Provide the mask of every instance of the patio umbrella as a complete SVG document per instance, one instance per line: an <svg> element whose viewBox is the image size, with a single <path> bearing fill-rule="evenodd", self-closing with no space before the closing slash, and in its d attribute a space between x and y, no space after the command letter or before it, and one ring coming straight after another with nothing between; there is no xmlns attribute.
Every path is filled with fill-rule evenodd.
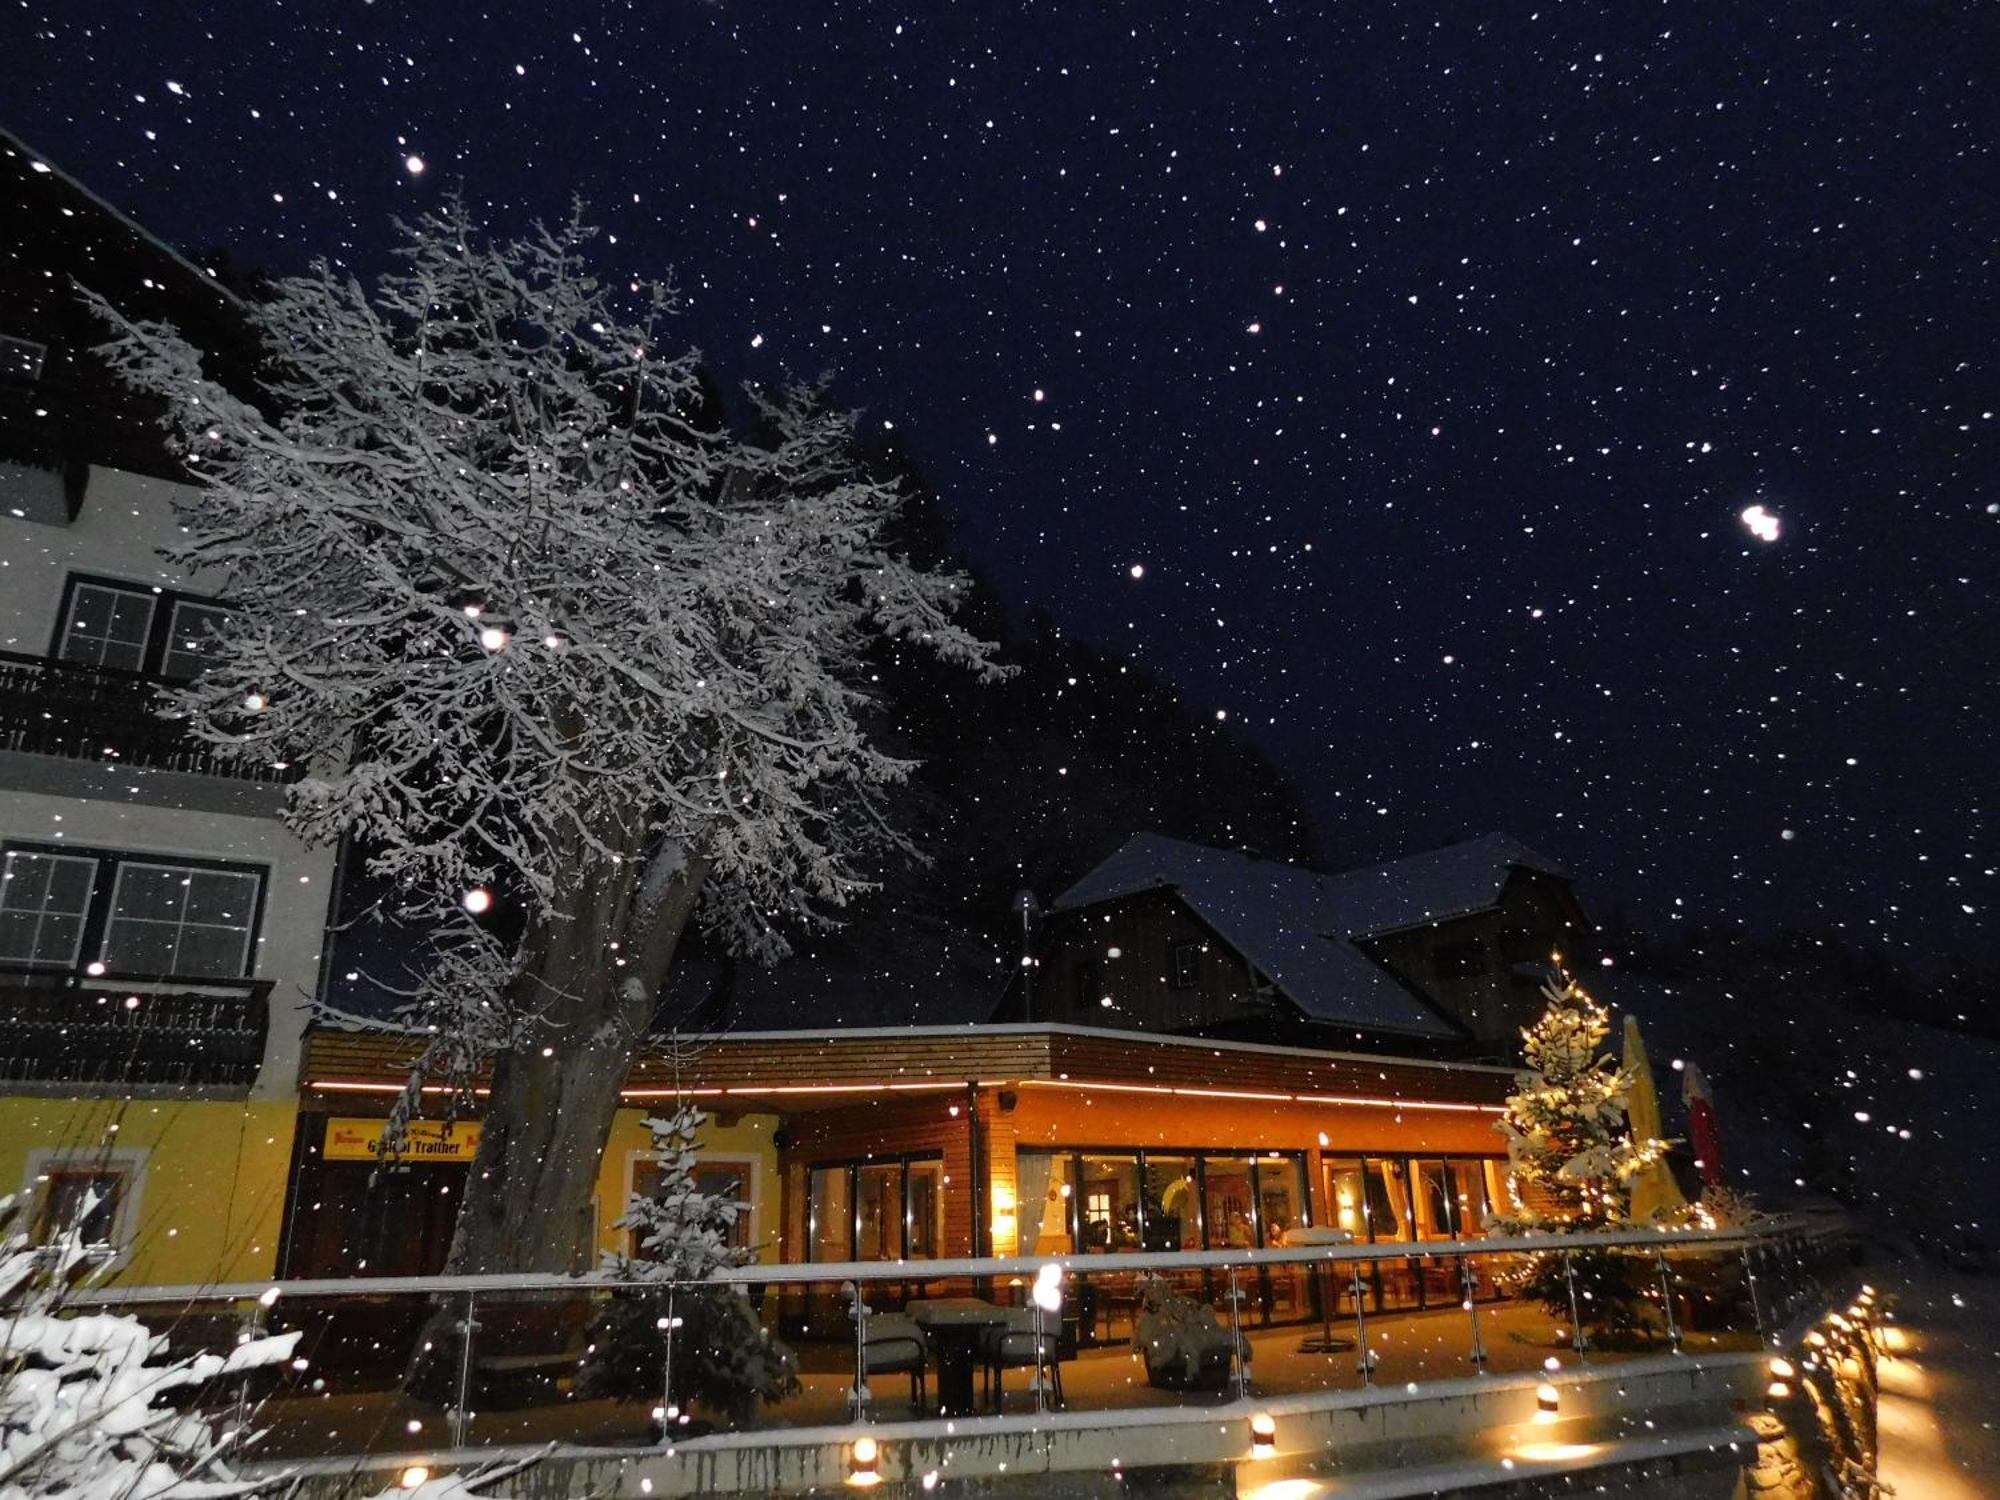
<svg viewBox="0 0 2000 1500"><path fill-rule="evenodd" d="M1723 1186L1723 1162L1713 1100L1703 1072L1696 1063L1688 1062L1683 1071L1682 1097L1687 1108L1691 1141L1695 1152L1697 1168L1706 1187L1714 1188Z"/></svg>
<svg viewBox="0 0 2000 1500"><path fill-rule="evenodd" d="M1662 1120L1658 1096L1636 1017L1627 1015L1623 1027L1623 1068L1630 1076L1626 1107L1632 1137L1637 1142L1662 1136ZM1671 1214L1686 1204L1663 1156L1632 1177L1630 1211L1633 1221L1641 1223Z"/></svg>

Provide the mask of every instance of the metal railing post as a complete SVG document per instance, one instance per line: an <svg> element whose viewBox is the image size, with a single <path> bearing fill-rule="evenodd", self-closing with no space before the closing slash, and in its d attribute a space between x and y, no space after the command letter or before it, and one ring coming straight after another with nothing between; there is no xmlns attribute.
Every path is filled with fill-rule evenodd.
<svg viewBox="0 0 2000 1500"><path fill-rule="evenodd" d="M1743 1252L1743 1263L1748 1293L1750 1299L1754 1326L1761 1342L1766 1336L1766 1323L1758 1281L1754 1265L1755 1245L1746 1243Z"/></svg>
<svg viewBox="0 0 2000 1500"><path fill-rule="evenodd" d="M864 1298L861 1284L849 1281L845 1287L852 1297L851 1314L855 1327L855 1346L854 1379L849 1392L849 1406L851 1418L857 1421L866 1420L871 1395L866 1379L866 1320L869 1310Z"/></svg>
<svg viewBox="0 0 2000 1500"><path fill-rule="evenodd" d="M1359 1260L1352 1264L1352 1293L1357 1335L1356 1339L1358 1369L1365 1387L1372 1385L1374 1359L1368 1344L1364 1308L1364 1289Z"/></svg>
<svg viewBox="0 0 2000 1500"><path fill-rule="evenodd" d="M1476 1282L1469 1255L1461 1251L1458 1257L1464 1309L1468 1312L1470 1327L1470 1360L1476 1371L1483 1374L1487 1360L1477 1307Z"/></svg>
<svg viewBox="0 0 2000 1500"><path fill-rule="evenodd" d="M1561 1253L1567 1290L1574 1349L1579 1363L1585 1362L1585 1353L1588 1347L1580 1317L1579 1297L1576 1284L1573 1252L1566 1250Z"/></svg>
<svg viewBox="0 0 2000 1500"><path fill-rule="evenodd" d="M470 1383L475 1324L476 1294L469 1290L465 1293L459 1365L457 1375L455 1407L451 1415L451 1428L453 1447L461 1449L466 1445Z"/></svg>
<svg viewBox="0 0 2000 1500"><path fill-rule="evenodd" d="M1667 1258L1663 1248L1655 1252L1667 1333L1671 1349L1678 1353L1681 1343L1681 1335L1673 1307L1673 1294Z"/></svg>
<svg viewBox="0 0 2000 1500"><path fill-rule="evenodd" d="M1225 1268L1227 1273L1233 1360L1235 1369L1238 1399L1247 1399L1250 1393L1250 1368L1249 1351L1240 1326L1239 1288L1236 1267L1232 1264Z"/></svg>
<svg viewBox="0 0 2000 1500"><path fill-rule="evenodd" d="M672 1426L680 1415L672 1397L672 1367L674 1335L678 1319L675 1310L675 1283L668 1284L666 1317L662 1320L663 1354L661 1417L663 1444L670 1439Z"/></svg>

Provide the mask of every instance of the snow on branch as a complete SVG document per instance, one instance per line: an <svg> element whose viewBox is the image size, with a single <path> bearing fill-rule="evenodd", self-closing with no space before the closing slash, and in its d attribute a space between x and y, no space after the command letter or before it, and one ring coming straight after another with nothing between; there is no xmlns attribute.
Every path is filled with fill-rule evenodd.
<svg viewBox="0 0 2000 1500"><path fill-rule="evenodd" d="M412 915L442 917L469 891L498 883L551 923L575 905L581 870L671 847L703 862L702 912L737 948L769 956L784 951L788 925L827 918L863 888L867 847L882 836L881 799L911 766L871 745L864 731L870 643L886 634L921 642L985 678L999 675L990 646L952 623L968 581L915 567L885 544L903 498L896 486L865 479L854 459L853 421L811 387L756 397L769 442L756 446L701 427L696 357L663 347L675 297L665 283L608 285L590 272L582 216L511 239L488 237L456 201L404 227L399 268L370 289L323 262L251 311L266 355L256 404L204 375L200 355L168 326L132 322L96 298L115 334L105 351L126 382L167 399L173 442L199 483L183 508L179 562L217 580L239 607L220 631L213 666L173 702L193 733L225 755L308 768L289 794L289 823L314 842L354 834Z"/></svg>

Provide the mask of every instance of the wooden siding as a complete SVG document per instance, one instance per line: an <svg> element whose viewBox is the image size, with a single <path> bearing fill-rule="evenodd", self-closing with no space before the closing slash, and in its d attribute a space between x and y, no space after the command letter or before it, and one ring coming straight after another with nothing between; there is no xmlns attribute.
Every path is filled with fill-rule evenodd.
<svg viewBox="0 0 2000 1500"><path fill-rule="evenodd" d="M1024 1079L1115 1083L1165 1089L1191 1088L1448 1103L1498 1104L1511 1078L1505 1071L1411 1061L1063 1029L1027 1031L969 1028L963 1031L847 1034L820 1038L756 1035L717 1038L681 1069L682 1081L697 1098L724 1096L802 1116L819 1108L844 1107L850 1097L839 1090L877 1086L890 1097L908 1087L913 1100L942 1099L951 1086L973 1081L998 1085ZM417 1052L416 1040L395 1034L316 1030L307 1037L305 1078L308 1107L360 1110L368 1094L323 1085L345 1083L383 1090L404 1080ZM644 1056L633 1068L628 1088L671 1090L674 1077L662 1059Z"/></svg>

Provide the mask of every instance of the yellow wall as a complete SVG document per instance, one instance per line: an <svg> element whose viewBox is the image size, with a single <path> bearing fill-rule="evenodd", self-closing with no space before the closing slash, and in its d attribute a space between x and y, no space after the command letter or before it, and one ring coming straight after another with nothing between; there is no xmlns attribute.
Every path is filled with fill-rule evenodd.
<svg viewBox="0 0 2000 1500"><path fill-rule="evenodd" d="M0 1097L0 1194L31 1192L45 1153L55 1152L86 1165L97 1152L139 1153L139 1195L122 1228L123 1251L110 1283L173 1285L264 1279L274 1276L297 1105L293 1099L247 1101Z"/></svg>
<svg viewBox="0 0 2000 1500"><path fill-rule="evenodd" d="M696 1140L697 1158L742 1161L750 1170L754 1209L749 1230L751 1243L759 1247L759 1261L774 1262L780 1225L780 1184L774 1135L780 1122L775 1115L752 1114L724 1126L711 1114ZM651 1136L643 1123L651 1114L664 1112L671 1106L661 1105L657 1109L625 1108L618 1110L601 1165L597 1197L600 1249L624 1250L627 1236L613 1225L622 1215L631 1190L631 1165L635 1157L651 1151Z"/></svg>

